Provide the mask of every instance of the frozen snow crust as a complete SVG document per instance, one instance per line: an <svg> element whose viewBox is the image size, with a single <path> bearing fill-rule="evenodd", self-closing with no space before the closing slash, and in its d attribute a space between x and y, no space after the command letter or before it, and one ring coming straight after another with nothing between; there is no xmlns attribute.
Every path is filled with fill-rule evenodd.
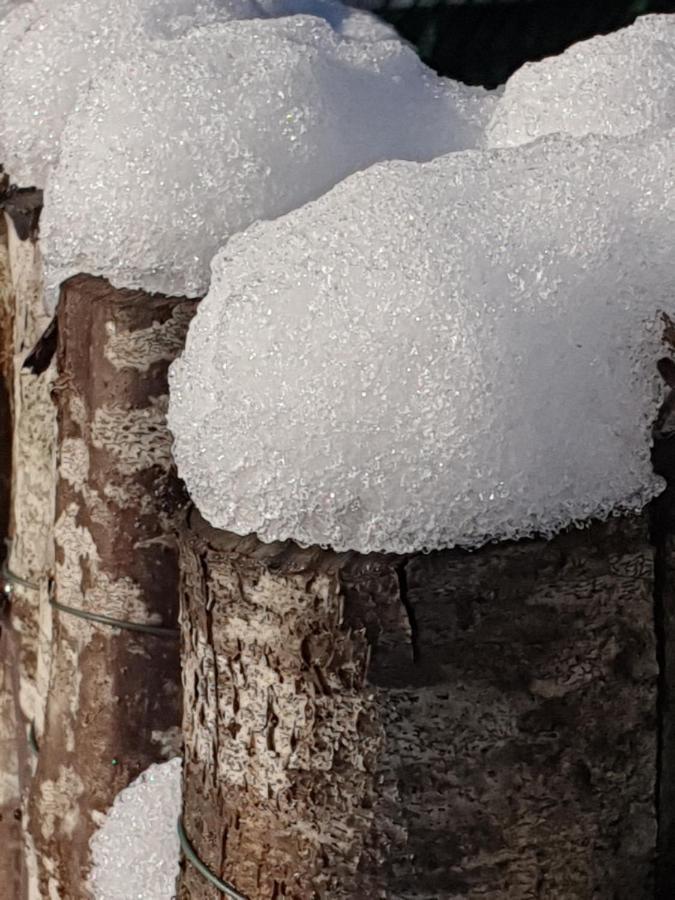
<svg viewBox="0 0 675 900"><path fill-rule="evenodd" d="M50 169L57 159L60 139L67 117L84 102L83 94L96 76L107 72L116 60L137 60L145 55L148 41L176 39L197 27L241 19L287 15L301 10L325 17L339 32L376 41L394 32L364 11L347 11L337 0L116 0L35 0L19 3L14 0L0 0L0 159L17 184L43 187ZM170 90L170 85L156 81L156 91ZM164 44L163 54L171 53L171 45ZM190 80L191 70L189 66L183 80ZM117 112L122 118L125 112L118 108Z"/></svg>
<svg viewBox="0 0 675 900"><path fill-rule="evenodd" d="M408 551L554 531L568 524L640 507L658 488L649 463L649 429L659 391L652 371L661 349L657 311L670 308L675 288L673 182L675 22L672 16L645 16L629 29L576 45L561 56L523 67L494 95L435 77L383 23L332 0L123 0L113 8L102 0L0 0L0 155L17 183L48 183L41 235L51 301L63 279L80 271L106 276L116 285L194 296L205 293L214 252L212 288L192 326L185 357L173 367L171 417L180 469L201 511L218 527L346 549Z"/></svg>
<svg viewBox="0 0 675 900"><path fill-rule="evenodd" d="M487 130L487 145L492 146L513 146L525 143L547 134L561 132L581 136L592 133L618 136L631 135L649 126L665 126L675 122L675 15L640 16L633 25L610 35L600 36L575 44L560 55L524 65L509 79Z"/></svg>
<svg viewBox="0 0 675 900"><path fill-rule="evenodd" d="M654 374L661 347L657 310L671 308L675 291L675 172L672 132L629 139L552 137L512 150L455 153L426 164L386 162L349 178L321 199L276 221L257 224L230 241L214 260L211 288L191 326L184 356L172 366L169 422L180 473L200 510L213 525L240 533L257 532L263 540L287 539L345 549L407 552L553 532L575 521L641 508L659 487L649 460L650 430L659 391Z"/></svg>
<svg viewBox="0 0 675 900"><path fill-rule="evenodd" d="M177 834L177 820L181 810L181 782L182 762L179 757L165 763L152 765L117 796L102 825L92 837L91 844L93 865L89 885L95 900L172 900L176 895L176 880L179 873L180 846Z"/></svg>
<svg viewBox="0 0 675 900"><path fill-rule="evenodd" d="M424 67L409 47L392 40L361 41L342 37L322 18L301 15L277 19L254 19L202 27L171 41L170 49L160 42L133 60L114 63L92 88L80 109L73 112L63 134L60 161L47 191L42 231L49 294L52 299L61 280L80 271L106 276L116 285L175 294L202 295L208 287L210 260L226 238L257 220L276 217L318 196L348 174L384 158L428 159L448 150L475 145L488 111L481 102L488 94L441 79Z"/></svg>

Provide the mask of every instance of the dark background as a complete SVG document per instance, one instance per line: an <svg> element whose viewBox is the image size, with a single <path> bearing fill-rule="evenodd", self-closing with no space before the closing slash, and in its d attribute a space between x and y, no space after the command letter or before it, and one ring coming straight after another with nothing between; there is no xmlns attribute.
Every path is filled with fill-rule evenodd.
<svg viewBox="0 0 675 900"><path fill-rule="evenodd" d="M525 62L561 52L571 44L598 34L608 33L630 24L639 14L660 12L675 13L675 0L463 0L459 2L437 1L435 6L414 6L415 0L407 0L411 8L398 10L385 5L376 11L380 16L394 25L401 34L415 45L422 59L440 74L471 84L496 87Z"/></svg>

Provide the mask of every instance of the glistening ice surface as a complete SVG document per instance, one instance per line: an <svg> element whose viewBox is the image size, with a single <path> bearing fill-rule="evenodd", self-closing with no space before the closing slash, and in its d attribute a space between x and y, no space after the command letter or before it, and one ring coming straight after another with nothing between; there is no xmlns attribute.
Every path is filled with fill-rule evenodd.
<svg viewBox="0 0 675 900"><path fill-rule="evenodd" d="M115 63L95 83L79 110L72 114L63 135L60 161L48 188L41 231L49 293L53 302L59 281L80 271L107 277L116 285L174 294L201 295L208 286L210 260L226 239L256 220L276 217L320 195L343 177L378 160L390 158L428 159L448 150L476 145L493 100L486 92L438 78L401 41L345 39L322 19L301 15L277 19L238 21L205 27L156 46L134 60Z"/></svg>
<svg viewBox="0 0 675 900"><path fill-rule="evenodd" d="M171 900L176 896L176 881L179 870L180 847L177 832L177 820L181 810L181 780L182 762L179 757L165 763L152 765L117 796L102 825L91 839L92 867L89 884L94 900Z"/></svg>
<svg viewBox="0 0 675 900"><path fill-rule="evenodd" d="M561 132L581 136L592 133L618 136L634 134L645 127L675 122L675 15L653 15L638 18L632 26L612 34L577 43L560 55L525 65L511 76L487 130L487 143L491 146L512 146L525 143L547 134Z"/></svg>
<svg viewBox="0 0 675 900"><path fill-rule="evenodd" d="M115 0L34 0L19 5L11 0L0 0L0 160L17 184L44 186L50 169L57 159L61 135L69 113L79 110L83 94L97 74L106 73L115 60L139 60L146 53L149 40L178 38L192 29L209 23L261 17L289 15L299 11L325 17L337 31L362 39L377 40L394 32L366 12L349 10L336 0ZM171 92L170 82L157 86ZM170 45L164 47L163 53L171 53ZM124 118L124 110L118 110L119 117Z"/></svg>
<svg viewBox="0 0 675 900"><path fill-rule="evenodd" d="M265 540L292 538L342 549L407 551L461 545L475 548L487 539L553 532L575 521L641 507L658 489L649 460L650 427L656 408L655 362L661 352L657 310L672 309L674 295L675 181L672 132L629 139L552 137L512 150L458 152L426 164L387 162L350 177L321 199L276 221L258 224L230 241L214 260L212 286L191 326L184 356L172 366L170 418L179 470L201 512L213 525L240 533L256 532Z"/></svg>

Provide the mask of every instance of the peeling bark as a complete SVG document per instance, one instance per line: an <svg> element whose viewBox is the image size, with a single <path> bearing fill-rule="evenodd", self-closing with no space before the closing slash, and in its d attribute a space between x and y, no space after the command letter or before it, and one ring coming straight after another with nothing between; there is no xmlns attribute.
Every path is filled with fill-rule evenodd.
<svg viewBox="0 0 675 900"><path fill-rule="evenodd" d="M488 546L472 554L450 551L408 557L344 554L261 542L213 530L194 512L181 537L186 832L202 861L250 900L330 898L413 900L563 900L652 900L656 826L656 662L652 604L653 558L644 518L621 518L553 539ZM188 864L181 877L181 900L215 900L221 896Z"/></svg>
<svg viewBox="0 0 675 900"><path fill-rule="evenodd" d="M25 370L24 361L49 322L43 306L42 262L37 238L40 192L24 191L17 194L15 206L9 212L5 203L5 222L8 240L9 265L14 299L12 360L12 399L14 420L12 455L17 462L12 471L10 528L11 546L8 562L11 571L34 587L17 583L13 585L10 609L10 637L14 659L13 685L18 727L18 754L22 801L22 820L27 878L22 895L37 900L36 861L29 834L28 795L36 758L29 747L28 734L32 725L39 737L42 731L51 645L51 610L48 603L48 581L53 571L53 543L52 536L54 512L56 415L50 392L54 371L53 367L38 378Z"/></svg>
<svg viewBox="0 0 675 900"><path fill-rule="evenodd" d="M185 498L170 463L170 437L164 421L168 364L182 345L196 301L112 289L104 280L80 275L63 285L58 314L57 380L54 387L58 411L58 470L55 535L55 600L62 605L133 622L176 627L178 567L173 529ZM45 728L31 803L31 818L39 859L41 897L59 896L71 900L86 897L90 837L117 793L146 767L176 752L166 745L165 734L174 734L180 719L179 641L102 625L57 610L54 620L52 660Z"/></svg>
<svg viewBox="0 0 675 900"><path fill-rule="evenodd" d="M50 394L54 371L53 367L38 378L23 368L24 360L50 321L43 308L42 263L35 231L29 237L20 237L11 218L6 217L9 240L9 259L15 298L13 353L13 403L14 413L13 456L17 463L12 472L11 539L10 570L36 588L14 585L11 608L11 622L18 646L19 678L19 704L26 723L34 722L37 732L41 734L49 654L51 616L47 600L47 581L53 570L52 534L54 510L55 470L54 453L56 417Z"/></svg>

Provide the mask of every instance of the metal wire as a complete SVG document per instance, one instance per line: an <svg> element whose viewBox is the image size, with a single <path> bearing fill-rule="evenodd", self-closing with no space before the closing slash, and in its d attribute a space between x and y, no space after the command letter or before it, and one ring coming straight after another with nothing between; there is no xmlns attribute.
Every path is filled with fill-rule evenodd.
<svg viewBox="0 0 675 900"><path fill-rule="evenodd" d="M179 816L177 823L177 830L182 850L186 858L200 873L203 877L224 894L232 900L248 900L245 896L241 894L230 884L221 880L213 873L208 868L199 858L196 854L187 836L183 826L182 817Z"/></svg>
<svg viewBox="0 0 675 900"><path fill-rule="evenodd" d="M64 613L100 624L127 630L149 634L159 637L176 639L179 635L180 630L116 619L103 614L77 609L60 603L52 596L48 599L52 607Z"/></svg>
<svg viewBox="0 0 675 900"><path fill-rule="evenodd" d="M11 545L9 541L6 541L7 551L7 555L3 563L0 575L4 585L10 587L15 585L38 591L40 586L12 572L9 568L7 561L9 554Z"/></svg>
<svg viewBox="0 0 675 900"><path fill-rule="evenodd" d="M13 585L18 585L27 588L32 591L40 591L40 585L33 582L14 573L7 564L7 560L5 560L2 565L2 571L0 574L4 586L11 589Z"/></svg>

